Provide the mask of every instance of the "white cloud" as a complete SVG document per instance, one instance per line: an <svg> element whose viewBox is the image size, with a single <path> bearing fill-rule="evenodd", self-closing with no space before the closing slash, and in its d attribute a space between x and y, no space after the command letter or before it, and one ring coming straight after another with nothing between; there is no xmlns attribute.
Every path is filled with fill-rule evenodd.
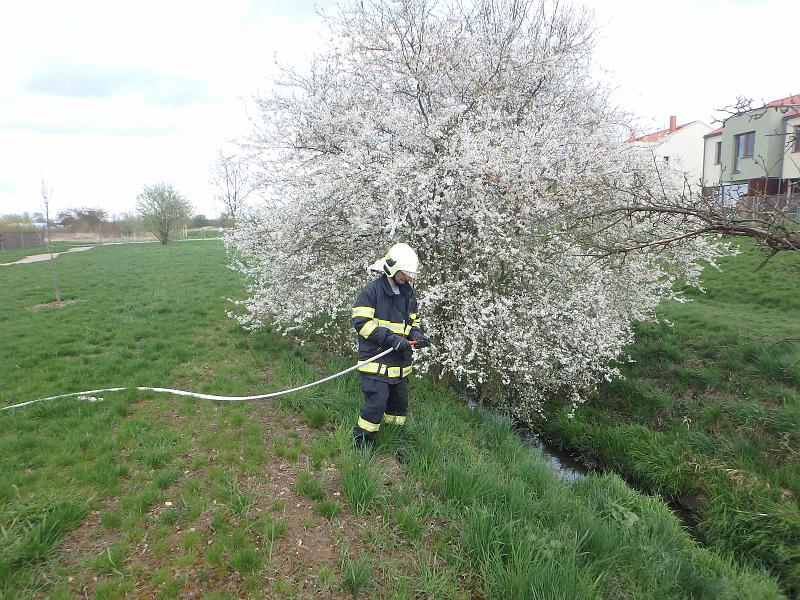
<svg viewBox="0 0 800 600"><path fill-rule="evenodd" d="M0 178L0 212L38 211L41 171L55 189L53 204L56 210L70 206L99 204L112 212L132 211L141 186L160 180L169 181L206 214L217 214L222 208L213 201L207 170L218 148L249 131L244 100L268 85L276 56L287 62L302 62L315 46L319 25L311 2L290 3L236 0L227 3L147 0L131 4L85 1L64 3L53 1L17 4L6 10L0 28Z"/></svg>
<svg viewBox="0 0 800 600"><path fill-rule="evenodd" d="M112 212L131 211L141 186L164 178L193 200L198 210L209 215L218 213L208 181L208 168L218 148L250 131L245 106L252 93L268 89L276 56L281 62L302 63L319 43L320 24L311 0L290 2L234 0L228 2L143 0L133 3L81 0L69 1L18 2L5 7L0 30L0 213L39 209L40 168L55 189L54 208L99 204ZM697 2L680 0L664 6L630 0L596 0L590 4L602 29L595 57L612 73L606 76L616 87L616 100L640 116L641 128L659 128L675 113L681 122L697 119L709 121L714 109L732 103L739 94L766 101L800 91L790 75L797 58L793 39L780 20L795 12L787 0Z"/></svg>

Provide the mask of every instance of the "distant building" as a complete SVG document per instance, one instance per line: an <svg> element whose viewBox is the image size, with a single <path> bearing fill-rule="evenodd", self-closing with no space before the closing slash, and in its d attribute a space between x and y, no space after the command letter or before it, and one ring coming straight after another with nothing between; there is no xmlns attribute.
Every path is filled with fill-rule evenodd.
<svg viewBox="0 0 800 600"><path fill-rule="evenodd" d="M669 128L636 137L632 136L628 142L633 145L644 148L651 152L656 162L685 174L691 183L699 183L703 169L703 137L712 130L711 126L700 121L695 121L678 125L676 116L671 116Z"/></svg>
<svg viewBox="0 0 800 600"><path fill-rule="evenodd" d="M769 102L763 106L727 118L721 127L704 136L703 180L704 193L718 197L725 205L733 205L742 198L759 196L780 197L791 199L800 196L800 94Z"/></svg>

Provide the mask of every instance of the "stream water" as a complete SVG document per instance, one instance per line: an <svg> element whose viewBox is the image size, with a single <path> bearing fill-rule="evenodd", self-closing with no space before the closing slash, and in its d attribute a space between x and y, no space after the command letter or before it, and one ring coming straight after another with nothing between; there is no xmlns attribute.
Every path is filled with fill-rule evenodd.
<svg viewBox="0 0 800 600"><path fill-rule="evenodd" d="M585 479L587 475L591 470L588 466L559 448L536 435L533 431L522 427L515 427L514 431L525 444L539 450L544 460L556 473L563 481L572 482ZM472 410L487 410L490 414L492 411L479 407L474 399L465 396L466 405Z"/></svg>
<svg viewBox="0 0 800 600"><path fill-rule="evenodd" d="M562 480L569 483L580 480L585 479L592 469L566 452L544 440L531 431L525 429L521 429L516 432L525 444L538 449L546 462ZM688 496L677 498L662 497L662 499L696 541L701 542L696 526L697 518L693 511L697 506L696 497ZM628 485L642 492L635 482L627 480Z"/></svg>
<svg viewBox="0 0 800 600"><path fill-rule="evenodd" d="M586 466L568 454L537 436L533 432L526 430L518 430L517 432L522 441L527 445L538 449L542 454L545 461L555 472L561 479L567 482L572 482L585 479L590 469Z"/></svg>
<svg viewBox="0 0 800 600"><path fill-rule="evenodd" d="M563 481L570 483L585 479L589 473L596 470L586 464L555 445L548 442L532 431L523 427L518 427L514 430L523 443L540 451L544 460ZM678 499L661 497L695 540L701 541L696 530L696 516L693 511L697 508L695 497L686 496ZM641 492L641 488L633 481L627 480L628 485ZM478 410L477 404L473 401L467 400L468 406L473 410Z"/></svg>

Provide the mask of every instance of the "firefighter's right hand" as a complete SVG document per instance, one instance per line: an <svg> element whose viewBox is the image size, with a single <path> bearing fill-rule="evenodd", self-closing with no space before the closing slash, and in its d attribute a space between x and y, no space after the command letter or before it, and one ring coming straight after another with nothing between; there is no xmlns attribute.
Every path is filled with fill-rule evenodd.
<svg viewBox="0 0 800 600"><path fill-rule="evenodd" d="M431 346L430 340L427 335L420 333L416 338L416 349L421 349L426 348Z"/></svg>
<svg viewBox="0 0 800 600"><path fill-rule="evenodd" d="M402 352L406 350L410 350L411 346L408 340L400 336L395 334L391 341L391 345L394 349L396 351Z"/></svg>

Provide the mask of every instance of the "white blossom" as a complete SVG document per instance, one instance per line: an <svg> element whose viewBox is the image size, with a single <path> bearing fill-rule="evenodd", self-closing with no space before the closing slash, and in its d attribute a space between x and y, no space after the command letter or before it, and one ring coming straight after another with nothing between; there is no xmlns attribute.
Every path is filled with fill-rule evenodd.
<svg viewBox="0 0 800 600"><path fill-rule="evenodd" d="M660 239L681 226L675 217L611 219L595 216L626 202L626 188L669 190L675 183L661 177L652 164L623 142L627 115L612 107L606 90L591 80L592 27L586 12L511 1L480 2L472 8L409 0L358 4L330 19L330 43L304 74L284 68L272 96L257 98L256 126L247 146L257 166L263 205L242 220L227 241L236 269L246 276L248 295L239 322L254 329L267 324L298 337L311 332L354 343L349 307L369 277L365 269L393 243L405 240L419 253L424 275L415 283L423 324L437 351L418 353L419 373L437 365L471 387L488 385L522 417L553 395L575 405L600 382L616 376L624 347L633 341L632 322L651 319L663 299L680 299L679 284L698 285L702 265L729 251L726 246L702 238L621 254L603 255L602 249L628 239Z"/></svg>

